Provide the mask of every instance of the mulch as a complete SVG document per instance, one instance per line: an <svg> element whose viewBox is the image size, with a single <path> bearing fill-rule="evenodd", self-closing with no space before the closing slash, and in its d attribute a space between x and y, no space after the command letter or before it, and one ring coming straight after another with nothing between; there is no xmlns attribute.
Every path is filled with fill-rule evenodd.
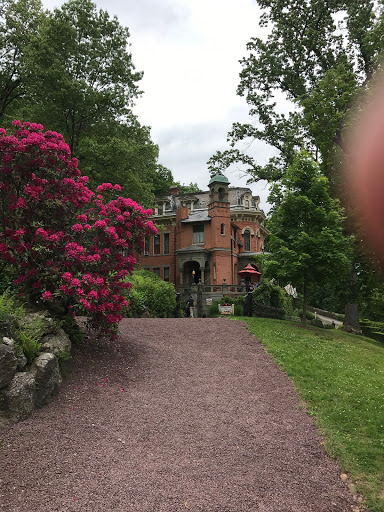
<svg viewBox="0 0 384 512"><path fill-rule="evenodd" d="M91 341L75 348L73 362L61 388L60 395L30 418L2 432L3 446L0 450L0 510L6 512L70 512L74 511L169 512L342 512L351 511L356 501L340 478L341 471L336 462L325 454L321 439L310 418L300 406L299 399L287 377L274 364L261 346L242 324L226 319L126 319L122 323L119 343L101 345Z"/></svg>

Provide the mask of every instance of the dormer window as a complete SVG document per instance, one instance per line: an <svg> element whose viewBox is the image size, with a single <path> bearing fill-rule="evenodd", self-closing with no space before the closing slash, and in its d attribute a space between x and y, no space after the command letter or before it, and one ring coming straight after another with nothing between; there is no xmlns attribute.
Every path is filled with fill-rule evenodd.
<svg viewBox="0 0 384 512"><path fill-rule="evenodd" d="M245 208L248 209L249 209L249 201L247 198L245 201Z"/></svg>
<svg viewBox="0 0 384 512"><path fill-rule="evenodd" d="M159 204L161 205L158 205L158 215L163 215L163 204Z"/></svg>

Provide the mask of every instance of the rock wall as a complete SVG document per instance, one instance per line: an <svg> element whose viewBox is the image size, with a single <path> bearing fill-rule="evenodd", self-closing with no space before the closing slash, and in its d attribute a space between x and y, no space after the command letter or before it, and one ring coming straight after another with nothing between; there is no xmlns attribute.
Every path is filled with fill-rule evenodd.
<svg viewBox="0 0 384 512"><path fill-rule="evenodd" d="M59 360L64 357L68 358L71 350L71 342L67 334L61 329L56 327L52 319L47 318L46 327L41 339L41 351L29 366L25 356L20 354L13 339L8 337L0 337L0 423L21 421L30 416L35 408L45 406L57 392L62 381ZM32 319L34 315L28 315L25 319L26 324Z"/></svg>

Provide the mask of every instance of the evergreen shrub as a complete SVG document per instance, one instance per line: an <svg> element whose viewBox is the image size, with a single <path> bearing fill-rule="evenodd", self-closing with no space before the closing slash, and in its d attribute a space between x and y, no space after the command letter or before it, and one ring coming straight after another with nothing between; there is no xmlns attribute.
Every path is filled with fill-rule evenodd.
<svg viewBox="0 0 384 512"><path fill-rule="evenodd" d="M124 295L128 302L128 306L125 311L126 315L130 317L135 316L140 316L147 311L151 317L169 317L173 316L176 305L176 295L174 285L164 281L154 273L143 269L133 271L127 278L131 284L132 288L125 290Z"/></svg>

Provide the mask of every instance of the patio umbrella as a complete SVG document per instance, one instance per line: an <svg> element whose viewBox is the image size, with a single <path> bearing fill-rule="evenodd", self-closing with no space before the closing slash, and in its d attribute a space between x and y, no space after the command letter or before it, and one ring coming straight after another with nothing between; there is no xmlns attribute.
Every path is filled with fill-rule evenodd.
<svg viewBox="0 0 384 512"><path fill-rule="evenodd" d="M261 275L261 273L255 270L254 267L253 268L251 264L248 264L248 265L238 272L238 274L243 275Z"/></svg>

